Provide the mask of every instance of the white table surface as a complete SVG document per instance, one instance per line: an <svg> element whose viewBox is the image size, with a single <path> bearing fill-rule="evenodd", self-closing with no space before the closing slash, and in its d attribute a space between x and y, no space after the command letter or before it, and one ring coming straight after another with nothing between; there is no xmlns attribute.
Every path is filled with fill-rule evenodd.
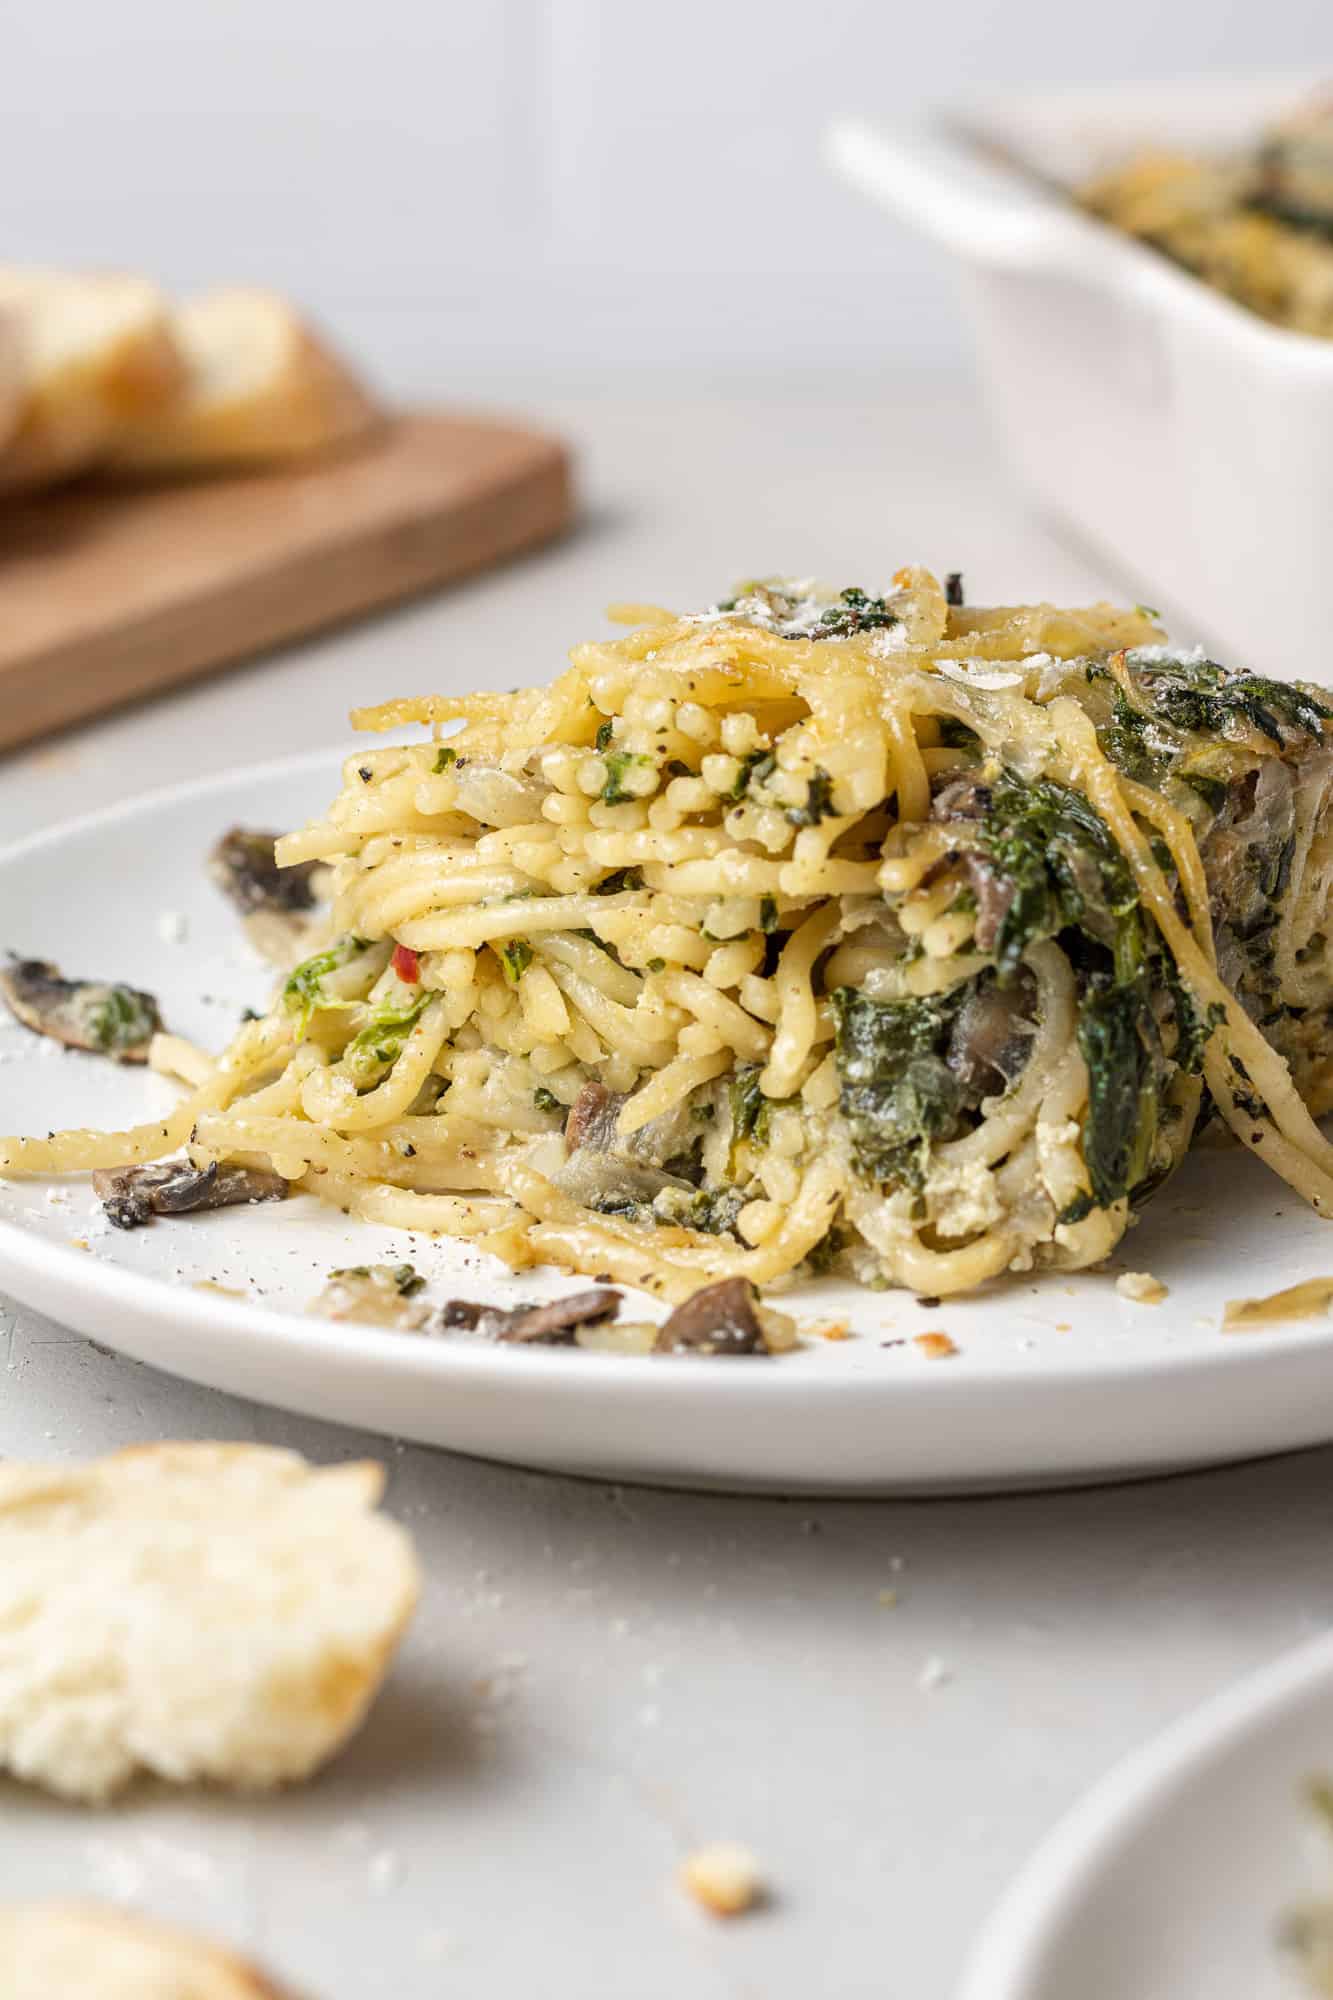
<svg viewBox="0 0 1333 2000"><path fill-rule="evenodd" d="M310 2000L529 1993L579 2000L784 2000L784 1995L943 2000L982 1915L1052 1819L1124 1751L1216 1689L1323 1626L1333 1604L1328 1545L1333 1449L1123 1489L964 1501L819 1503L704 1497L579 1484L391 1445L191 1387L110 1354L0 1297L0 1453L69 1458L158 1437L221 1437L284 1443L321 1460L378 1451L390 1461L389 1507L417 1536L428 1584L419 1616L378 1706L350 1750L313 1785L263 1801L145 1791L111 1810L83 1813L13 1787L0 1790L4 1891L110 1894L206 1928L252 1950ZM0 840L157 785L342 738L350 703L440 684L513 685L557 671L563 645L594 632L611 596L699 603L745 572L786 567L876 586L903 560L965 569L971 597L1081 599L1115 588L1093 563L1024 516L964 386L930 380L796 407L775 398L551 397L541 413L580 447L585 525L561 547L432 602L89 727L0 763ZM680 1898L672 1870L691 1844L722 1837L751 1844L774 1888L769 1910L724 1927Z"/></svg>

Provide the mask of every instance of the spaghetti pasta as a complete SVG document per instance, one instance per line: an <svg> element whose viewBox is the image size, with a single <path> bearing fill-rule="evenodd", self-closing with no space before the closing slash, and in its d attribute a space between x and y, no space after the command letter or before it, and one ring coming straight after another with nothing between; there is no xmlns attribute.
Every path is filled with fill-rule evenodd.
<svg viewBox="0 0 1333 2000"><path fill-rule="evenodd" d="M1333 1213L1333 1152L1312 1120L1333 1101L1333 970L1326 929L1333 870L1333 738L1323 697L1168 649L1146 611L961 608L926 570L905 570L884 597L769 579L696 617L652 611L622 639L581 646L553 686L500 695L391 702L356 719L373 733L424 723L430 738L361 752L324 820L278 842L279 864L327 863L333 884L328 939L216 1063L163 1036L153 1060L192 1087L171 1117L128 1134L0 1141L4 1173L62 1172L157 1157L184 1144L195 1163L257 1161L348 1211L416 1230L466 1235L515 1265L546 1260L681 1300L707 1277L780 1285L819 1269L941 1296L1016 1270L1083 1267L1108 1255L1139 1205L1177 1167L1209 1106L1315 1206Z"/></svg>

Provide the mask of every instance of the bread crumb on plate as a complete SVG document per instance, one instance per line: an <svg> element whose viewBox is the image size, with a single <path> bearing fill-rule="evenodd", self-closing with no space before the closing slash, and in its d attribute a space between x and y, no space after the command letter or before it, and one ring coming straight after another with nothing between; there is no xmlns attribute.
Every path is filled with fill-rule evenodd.
<svg viewBox="0 0 1333 2000"><path fill-rule="evenodd" d="M208 1781L255 1789L305 1777L336 1751L364 1717L417 1601L419 1572L410 1540L399 1526L374 1510L383 1488L383 1468L369 1462L314 1468L292 1452L241 1444L170 1443L132 1449L78 1465L4 1463L0 1475L0 1767L73 1800L104 1801L144 1771L173 1782Z"/></svg>
<svg viewBox="0 0 1333 2000"><path fill-rule="evenodd" d="M747 1912L763 1899L764 1889L758 1862L748 1849L738 1843L716 1842L696 1850L681 1865L680 1878L687 1892L701 1905L715 1915L728 1918Z"/></svg>
<svg viewBox="0 0 1333 2000"><path fill-rule="evenodd" d="M1118 1295L1136 1303L1153 1305L1162 1302L1168 1295L1168 1287L1153 1275L1143 1272L1126 1271L1116 1278L1115 1287Z"/></svg>
<svg viewBox="0 0 1333 2000"><path fill-rule="evenodd" d="M206 1939L116 1908L96 1904L53 1901L0 1905L0 2000L284 2000L279 1990L254 1968Z"/></svg>
<svg viewBox="0 0 1333 2000"><path fill-rule="evenodd" d="M959 1351L956 1344L948 1334L940 1331L933 1331L914 1336L914 1345L928 1358L935 1359L946 1358L956 1355Z"/></svg>

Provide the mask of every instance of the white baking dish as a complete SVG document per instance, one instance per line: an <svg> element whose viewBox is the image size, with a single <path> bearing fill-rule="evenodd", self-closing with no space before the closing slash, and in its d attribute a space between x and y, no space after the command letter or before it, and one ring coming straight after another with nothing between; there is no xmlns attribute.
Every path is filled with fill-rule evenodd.
<svg viewBox="0 0 1333 2000"><path fill-rule="evenodd" d="M1138 595L1188 618L1227 661L1285 676L1329 680L1333 635L1333 342L1271 326L1149 250L1080 213L1063 190L1080 176L1146 141L1211 145L1245 138L1312 88L1311 77L1124 86L986 100L935 121L884 128L846 120L829 132L830 161L842 177L957 254L963 266L986 390L1017 473L1042 508L1060 514L1110 558Z"/></svg>

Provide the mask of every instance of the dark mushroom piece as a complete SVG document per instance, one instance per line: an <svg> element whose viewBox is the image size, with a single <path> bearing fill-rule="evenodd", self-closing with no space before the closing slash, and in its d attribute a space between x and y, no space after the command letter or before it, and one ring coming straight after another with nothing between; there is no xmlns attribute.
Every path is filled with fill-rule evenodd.
<svg viewBox="0 0 1333 2000"><path fill-rule="evenodd" d="M752 1288L747 1280L738 1277L717 1281L698 1290L673 1311L660 1327L654 1349L655 1353L692 1353L713 1356L765 1354L769 1351L755 1306Z"/></svg>
<svg viewBox="0 0 1333 2000"><path fill-rule="evenodd" d="M127 1230L146 1224L154 1216L169 1216L240 1204L283 1199L289 1190L287 1181L271 1171L214 1163L200 1169L185 1159L149 1165L94 1171L92 1184L112 1225Z"/></svg>
<svg viewBox="0 0 1333 2000"><path fill-rule="evenodd" d="M262 956L285 969L308 955L325 867L318 860L280 867L273 853L279 834L236 826L223 835L209 854L208 871L214 882L242 916L248 937Z"/></svg>
<svg viewBox="0 0 1333 2000"><path fill-rule="evenodd" d="M47 961L14 957L0 975L0 991L16 1019L31 1030L73 1048L107 1055L120 1062L145 1063L150 1040L162 1025L157 1003L152 995L124 984L63 978L57 966Z"/></svg>
<svg viewBox="0 0 1333 2000"><path fill-rule="evenodd" d="M465 1328L480 1332L504 1344L573 1344L578 1327L616 1316L621 1303L621 1294L613 1288L593 1288L543 1304L523 1305L508 1310L461 1299L448 1301L442 1309L440 1324L443 1329Z"/></svg>

